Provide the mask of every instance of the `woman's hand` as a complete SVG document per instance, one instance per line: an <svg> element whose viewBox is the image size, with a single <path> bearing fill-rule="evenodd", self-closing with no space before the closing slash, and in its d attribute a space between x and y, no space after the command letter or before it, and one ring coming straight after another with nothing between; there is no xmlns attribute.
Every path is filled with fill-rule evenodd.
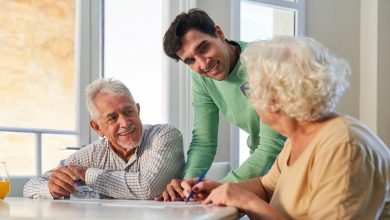
<svg viewBox="0 0 390 220"><path fill-rule="evenodd" d="M211 191L221 185L223 185L219 182L210 180L204 180L195 185L197 178L192 178L182 182L181 185L183 189L183 192L186 198L190 193L192 191L193 191L193 195L191 199L191 201L201 201L205 199L210 193Z"/></svg>
<svg viewBox="0 0 390 220"><path fill-rule="evenodd" d="M207 198L204 200L202 204L210 204L228 206L234 207L238 208L241 212L245 213L252 219L286 219L277 210L272 207L265 201L258 196L253 192L244 188L242 184L238 183L226 183L221 186L211 191Z"/></svg>
<svg viewBox="0 0 390 220"><path fill-rule="evenodd" d="M239 184L231 183L226 183L221 186L211 191L211 192L203 203L204 204L213 204L218 205L231 206L236 207L240 209L249 201L254 200L261 200L260 198L253 193L239 186Z"/></svg>

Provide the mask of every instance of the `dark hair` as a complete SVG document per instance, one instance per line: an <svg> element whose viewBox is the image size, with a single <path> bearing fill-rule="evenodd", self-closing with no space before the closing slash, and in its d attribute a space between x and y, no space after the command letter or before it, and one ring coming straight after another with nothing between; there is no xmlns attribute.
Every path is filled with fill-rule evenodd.
<svg viewBox="0 0 390 220"><path fill-rule="evenodd" d="M163 47L165 54L171 58L177 61L181 59L175 54L179 51L182 45L182 39L187 32L191 29L196 29L203 33L210 35L214 37L218 37L215 32L216 29L214 21L209 17L207 13L202 10L194 8L188 11L188 13L183 12L176 17L166 32L164 36L163 43Z"/></svg>

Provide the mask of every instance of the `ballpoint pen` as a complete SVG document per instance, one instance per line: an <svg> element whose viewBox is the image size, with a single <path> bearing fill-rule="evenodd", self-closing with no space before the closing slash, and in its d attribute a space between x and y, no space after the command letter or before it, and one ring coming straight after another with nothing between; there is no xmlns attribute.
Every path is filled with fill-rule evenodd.
<svg viewBox="0 0 390 220"><path fill-rule="evenodd" d="M194 185L195 186L203 179L206 173L207 172L203 172L197 179ZM185 201L186 203L190 200L193 195L193 194L194 193L192 189L189 195L188 195Z"/></svg>

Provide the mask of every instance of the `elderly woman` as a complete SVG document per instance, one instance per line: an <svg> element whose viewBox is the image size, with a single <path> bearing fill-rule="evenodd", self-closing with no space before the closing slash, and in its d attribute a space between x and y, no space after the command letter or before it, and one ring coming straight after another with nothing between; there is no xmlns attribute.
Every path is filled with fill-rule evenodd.
<svg viewBox="0 0 390 220"><path fill-rule="evenodd" d="M346 61L338 58L313 39L309 38L277 37L270 41L262 41L254 43L245 50L242 55L249 74L250 99L262 121L278 132L289 138L270 171L265 176L244 182L223 184L206 180L194 186L195 180L191 179L181 183L187 196L192 189L194 193L193 200L203 200L204 204L211 204L233 206L255 219L376 219L380 217L383 210L390 200L390 151L378 136L357 119L336 113L334 108L348 85L347 77L350 73L350 67Z"/></svg>

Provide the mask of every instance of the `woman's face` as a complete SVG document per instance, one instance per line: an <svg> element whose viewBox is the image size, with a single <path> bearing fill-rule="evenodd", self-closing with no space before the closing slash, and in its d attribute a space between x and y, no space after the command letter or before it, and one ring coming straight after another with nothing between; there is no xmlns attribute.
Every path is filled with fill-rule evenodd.
<svg viewBox="0 0 390 220"><path fill-rule="evenodd" d="M278 120L277 116L278 114L274 112L271 112L269 109L265 110L256 109L256 111L259 116L261 121L271 127L275 129L274 127L278 124Z"/></svg>
<svg viewBox="0 0 390 220"><path fill-rule="evenodd" d="M261 122L268 125L270 127L274 130L281 134L285 136L288 136L286 131L287 131L291 124L291 118L286 115L281 111L271 112L268 108L267 110L263 110L255 109L260 118Z"/></svg>
<svg viewBox="0 0 390 220"><path fill-rule="evenodd" d="M257 107L254 105L257 113L262 123L266 124L273 129L279 133L283 134L284 129L288 124L287 116L280 110L273 112L268 105L265 109ZM251 98L252 104L254 103L258 103L260 100L255 93L251 94ZM276 100L272 101L275 102L272 104L277 104Z"/></svg>

